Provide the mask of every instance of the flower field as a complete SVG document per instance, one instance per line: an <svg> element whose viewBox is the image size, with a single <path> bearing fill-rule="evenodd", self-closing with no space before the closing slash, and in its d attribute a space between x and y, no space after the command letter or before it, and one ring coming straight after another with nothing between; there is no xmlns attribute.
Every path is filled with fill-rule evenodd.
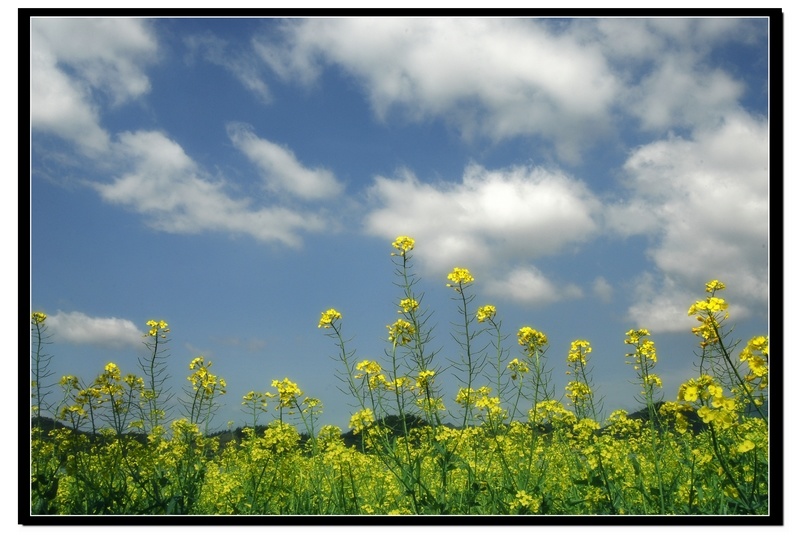
<svg viewBox="0 0 800 541"><path fill-rule="evenodd" d="M470 270L456 267L447 277L460 319L454 336L462 355L443 370L430 346L431 322L412 267L414 239L400 236L393 242L396 284L402 291L397 320L387 326L387 349L382 360L358 359L348 348L344 317L334 307L321 312L318 328L330 338L338 365L338 376L354 407L347 436L338 427L319 423L322 404L288 379L272 381L273 392L248 392L240 401L251 420L236 439L224 443L207 428L227 384L201 356L189 362L187 384L180 392L167 388L165 373L169 325L164 321L148 321L147 356L139 360L140 373L124 375L112 362L90 383L67 374L51 384L46 313L32 313L30 503L32 515L769 515L768 336L755 336L739 348L727 325L728 305L720 295L726 285L713 279L687 313L697 321L697 376L683 383L673 400L663 400L656 345L646 329L632 329L619 338L628 345L627 362L639 384L640 416L618 410L601 420L592 381L591 344L585 340L573 341L566 359L557 361L572 379L557 393L549 378L556 361L547 357L548 336L532 327L522 327L509 345L494 305L475 306ZM456 379L459 389L454 398L443 394L444 377ZM181 406L179 412L165 408L175 397ZM476 347L478 335L490 343L490 349Z"/></svg>

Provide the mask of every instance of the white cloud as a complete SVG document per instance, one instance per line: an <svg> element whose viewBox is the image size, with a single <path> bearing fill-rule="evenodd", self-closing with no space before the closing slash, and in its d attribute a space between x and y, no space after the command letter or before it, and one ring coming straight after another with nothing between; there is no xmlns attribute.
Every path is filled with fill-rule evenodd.
<svg viewBox="0 0 800 541"><path fill-rule="evenodd" d="M280 207L255 207L249 199L233 199L225 193L225 183L209 181L178 144L159 132L127 132L120 135L117 150L121 157L120 163L129 163L131 171L120 176L111 184L94 184L93 186L107 202L131 206L137 211L150 216L149 225L160 230L176 233L197 233L205 231L216 231L245 234L263 241L276 241L292 246L301 245L300 231L318 231L324 228L325 222L317 216Z"/></svg>
<svg viewBox="0 0 800 541"><path fill-rule="evenodd" d="M649 254L662 276L662 280L648 280L639 289L638 300L628 314L641 324L660 306L656 330L676 330L685 328L686 311L690 303L703 294L705 283L712 279L722 280L739 302L738 313L744 316L749 310L765 311L769 291L768 277L769 211L768 135L766 122L741 114L728 116L723 124L715 128L698 131L691 140L675 137L643 146L632 153L625 166L632 195L630 203L608 207L606 223L610 229L626 234L648 232L652 240ZM651 216L645 227L619 218L645 213Z"/></svg>
<svg viewBox="0 0 800 541"><path fill-rule="evenodd" d="M299 162L291 150L257 136L250 127L240 123L230 123L227 128L229 137L236 147L246 155L258 168L268 188L273 191L284 192L303 199L327 199L337 196L342 190L342 186L331 171L323 168L308 168Z"/></svg>
<svg viewBox="0 0 800 541"><path fill-rule="evenodd" d="M529 292L518 298L536 302L552 298L546 292L551 285L535 268L509 271L510 267L543 255L555 254L585 241L598 232L595 216L600 210L599 203L584 184L561 173L538 168L521 167L492 171L471 164L466 170L461 182L433 185L422 183L407 171L396 179L378 177L368 194L373 208L365 217L366 232L392 240L399 235L410 235L418 241L414 252L420 256L425 273L443 275L456 266L467 267L481 274L497 293L509 294L522 284ZM551 287L560 296L574 297L579 293L573 286Z"/></svg>
<svg viewBox="0 0 800 541"><path fill-rule="evenodd" d="M65 313L60 311L56 314L48 315L47 323L48 328L53 334L55 340L68 342L76 344L88 344L105 347L120 348L141 346L145 332L139 329L132 321L113 317L108 318L92 317L80 312L71 312Z"/></svg>
<svg viewBox="0 0 800 541"><path fill-rule="evenodd" d="M736 107L745 87L724 71L709 68L708 56L714 45L727 41L750 43L763 26L759 22L733 18L705 19L578 19L567 22L544 19L471 18L343 18L294 20L283 24L280 43L273 34L257 36L253 41L256 52L279 77L311 86L327 66L339 67L358 80L377 116L385 120L394 111L402 121L427 121L436 116L456 126L466 138L480 134L496 141L518 136L534 136L553 146L560 159L578 163L584 148L599 140L613 137L619 120L632 115L646 130L668 130L715 122Z"/></svg>
<svg viewBox="0 0 800 541"><path fill-rule="evenodd" d="M145 21L140 19L33 18L31 22L31 125L33 129L52 133L77 144L86 152L106 151L110 139L100 124L99 109L99 94L105 95L113 106L142 95L150 89L150 82L139 66L153 60L156 49L156 42Z"/></svg>
<svg viewBox="0 0 800 541"><path fill-rule="evenodd" d="M107 148L109 137L100 125L98 93L107 97L110 104L115 105L140 96L150 89L149 81L139 66L154 61L157 44L144 19L64 18L33 18L31 22L31 125L33 129L49 132L78 144L87 152L103 151Z"/></svg>
<svg viewBox="0 0 800 541"><path fill-rule="evenodd" d="M135 98L149 91L150 85L148 78L141 70L141 64L154 61L157 48L156 40L146 20L133 18L44 18L31 20L32 32L38 43L45 46L55 55L60 63L68 64L77 73L79 78L93 87L108 93L116 103Z"/></svg>
<svg viewBox="0 0 800 541"><path fill-rule="evenodd" d="M694 127L718 122L724 115L738 106L738 101L744 91L744 86L719 69L710 70L702 65L694 65L696 60L675 55L668 55L661 61L659 66L628 93L630 100L629 111L639 118L644 128L662 130L677 127Z"/></svg>
<svg viewBox="0 0 800 541"><path fill-rule="evenodd" d="M32 36L31 69L31 99L30 121L33 129L51 133L75 143L88 152L99 152L108 148L109 136L101 126L96 108L89 102L88 92L82 88L57 68L56 59L47 51L35 50Z"/></svg>
<svg viewBox="0 0 800 541"><path fill-rule="evenodd" d="M480 134L499 140L523 134L542 135L555 142L556 149L563 158L577 159L580 145L608 129L608 112L619 91L618 85L599 49L558 33L542 20L522 19L355 18L351 19L310 19L286 24L283 29L289 45L273 45L267 36L255 40L255 49L280 77L296 79L307 84L315 80L325 63L338 65L352 74L361 82L376 113L383 118L398 105L404 118L421 119L436 115L456 124L465 136Z"/></svg>
<svg viewBox="0 0 800 541"><path fill-rule="evenodd" d="M565 299L581 298L584 294L579 287L573 284L560 285L546 278L540 270L532 266L515 268L505 277L501 279L493 278L488 280L485 291L489 295L521 303L541 306Z"/></svg>

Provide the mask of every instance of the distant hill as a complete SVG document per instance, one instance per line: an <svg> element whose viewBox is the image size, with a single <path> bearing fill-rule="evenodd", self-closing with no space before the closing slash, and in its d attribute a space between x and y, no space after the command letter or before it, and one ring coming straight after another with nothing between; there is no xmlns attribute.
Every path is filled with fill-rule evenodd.
<svg viewBox="0 0 800 541"><path fill-rule="evenodd" d="M219 439L219 449L223 449L227 444L233 441L240 443L243 438L243 427L237 427L236 429L220 431L208 434L208 437ZM72 429L57 420L46 417L33 417L30 426L43 428L45 436L51 430L58 428ZM389 428L390 437L395 438L403 435L402 418L397 415L390 415L377 422ZM706 426L699 417L695 409L685 415L692 431L696 434L704 430ZM361 436L350 431L342 434L343 443L349 447L361 447ZM406 420L407 429L426 427L428 423L423 419L414 415L407 415ZM626 416L630 419L639 419L647 422L650 416L648 408L645 407ZM148 442L146 435L139 433L127 433L122 436L144 443ZM552 427L546 424L536 427L541 434L547 434L552 431ZM254 432L260 436L264 434L267 425L257 425ZM77 431L91 438L99 438L100 436L84 430ZM304 444L309 438L308 434L300 433L300 443ZM745 414L754 417L757 412L753 409ZM663 402L659 402L654 405L657 412ZM670 426L659 427L665 429L673 428ZM455 425L445 424L452 429ZM606 428L601 428L599 433L603 432Z"/></svg>

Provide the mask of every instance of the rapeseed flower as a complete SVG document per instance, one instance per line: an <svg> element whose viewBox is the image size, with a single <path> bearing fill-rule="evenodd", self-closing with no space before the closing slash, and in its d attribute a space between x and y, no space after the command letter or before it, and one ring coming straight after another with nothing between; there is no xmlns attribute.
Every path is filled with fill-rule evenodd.
<svg viewBox="0 0 800 541"><path fill-rule="evenodd" d="M297 402L297 398L302 395L302 393L297 384L291 381L287 378L281 381L277 380L273 380L271 385L278 390L279 405L275 407L277 409L294 406ZM274 397L276 395L269 393L264 393L270 397Z"/></svg>
<svg viewBox="0 0 800 541"><path fill-rule="evenodd" d="M587 399L592 395L592 391L588 384L578 381L570 381L566 386L566 396L573 404L577 404L581 403Z"/></svg>
<svg viewBox="0 0 800 541"><path fill-rule="evenodd" d="M717 291L725 289L726 285L718 280L712 280L706 284L706 291L712 294Z"/></svg>
<svg viewBox="0 0 800 541"><path fill-rule="evenodd" d="M635 346L635 353L626 353L626 356L635 357L634 368L638 370L640 362L644 359L648 359L654 365L657 361L657 356L655 344L652 340L642 338L650 335L648 329L630 330L626 333L628 337L625 341L626 344L630 344Z"/></svg>
<svg viewBox="0 0 800 541"><path fill-rule="evenodd" d="M545 334L530 327L523 327L518 332L518 341L519 345L523 346L527 354L530 356L537 354L542 354L544 351L544 347L547 343L547 338Z"/></svg>
<svg viewBox="0 0 800 541"><path fill-rule="evenodd" d="M375 423L375 419L373 411L369 408L364 409L359 411L352 415L349 424L349 428L353 429L353 434L357 434Z"/></svg>
<svg viewBox="0 0 800 541"><path fill-rule="evenodd" d="M479 308L476 315L477 321L481 323L488 320L492 320L496 315L496 307L492 305L486 305Z"/></svg>
<svg viewBox="0 0 800 541"><path fill-rule="evenodd" d="M647 374L644 378L643 384L659 388L662 388L663 386L661 378L655 374Z"/></svg>
<svg viewBox="0 0 800 541"><path fill-rule="evenodd" d="M447 279L454 283L450 284L447 284L447 287L459 287L470 283L474 281L474 277L473 277L468 269L464 268L455 267L453 271L447 275Z"/></svg>
<svg viewBox="0 0 800 541"><path fill-rule="evenodd" d="M571 344L567 359L568 364L573 364L577 366L578 362L585 367L588 360L587 355L592 352L592 349L589 341L585 340L574 340Z"/></svg>
<svg viewBox="0 0 800 541"><path fill-rule="evenodd" d="M416 382L416 386L422 391L429 389L435 375L435 372L432 370L424 370L418 374Z"/></svg>
<svg viewBox="0 0 800 541"><path fill-rule="evenodd" d="M145 324L150 327L147 336L156 336L160 334L162 338L166 338L166 333L170 332L167 322L163 320L157 321L153 320L149 320Z"/></svg>
<svg viewBox="0 0 800 541"><path fill-rule="evenodd" d="M445 411L446 407L441 397L423 397L416 400L417 405L420 409L423 412L427 415L433 415L439 411Z"/></svg>
<svg viewBox="0 0 800 541"><path fill-rule="evenodd" d="M380 387L387 387L387 381L385 375L381 374L382 368L376 361L364 360L356 365L356 369L364 374L357 374L353 377L356 379L362 379L366 374L367 378L368 384L370 390L374 390Z"/></svg>
<svg viewBox="0 0 800 541"><path fill-rule="evenodd" d="M751 373L756 377L763 378L768 375L768 364L769 344L768 337L764 336L758 336L751 339L740 354L740 362L747 362Z"/></svg>
<svg viewBox="0 0 800 541"><path fill-rule="evenodd" d="M755 448L755 444L750 440L746 439L740 443L737 447L737 452L740 453L745 453Z"/></svg>
<svg viewBox="0 0 800 541"><path fill-rule="evenodd" d="M416 311L419 306L419 302L412 298L406 298L401 300L399 304L401 309L400 313L408 313Z"/></svg>
<svg viewBox="0 0 800 541"><path fill-rule="evenodd" d="M342 318L342 314L335 310L336 309L331 308L324 312L322 312L320 320L317 328L330 328L333 322Z"/></svg>
<svg viewBox="0 0 800 541"><path fill-rule="evenodd" d="M398 319L394 324L386 326L389 331L389 341L396 345L399 343L401 345L409 343L415 331L414 326L409 322L403 319Z"/></svg>
<svg viewBox="0 0 800 541"><path fill-rule="evenodd" d="M392 246L400 252L400 254L392 253L393 257L395 255L405 256L406 252L413 250L415 242L413 238L406 236L398 236L392 244Z"/></svg>
<svg viewBox="0 0 800 541"><path fill-rule="evenodd" d="M31 317L32 321L35 325L39 325L43 323L46 320L47 316L45 313L39 312L33 312Z"/></svg>
<svg viewBox="0 0 800 541"><path fill-rule="evenodd" d="M536 497L529 495L525 490L521 490L516 493L514 501L511 502L510 507L513 510L519 510L519 512L532 513L538 513L542 501L540 497Z"/></svg>
<svg viewBox="0 0 800 541"><path fill-rule="evenodd" d="M525 361L521 361L516 358L509 362L507 367L511 374L511 379L514 380L529 372L529 366Z"/></svg>

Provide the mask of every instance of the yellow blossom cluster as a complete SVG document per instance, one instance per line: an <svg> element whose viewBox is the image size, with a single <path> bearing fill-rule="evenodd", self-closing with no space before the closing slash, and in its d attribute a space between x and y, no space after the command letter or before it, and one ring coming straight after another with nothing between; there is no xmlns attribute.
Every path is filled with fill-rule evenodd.
<svg viewBox="0 0 800 541"><path fill-rule="evenodd" d="M699 417L707 424L713 423L720 428L729 428L735 423L737 411L740 407L735 400L724 395L724 388L712 376L705 374L695 379L691 379L679 386L678 401L691 402L699 401L702 405L697 411Z"/></svg>
<svg viewBox="0 0 800 541"><path fill-rule="evenodd" d="M447 279L453 283L447 285L447 287L454 287L458 288L462 286L466 285L474 281L474 277L473 277L468 269L464 268L455 267L452 272L448 274Z"/></svg>
<svg viewBox="0 0 800 541"><path fill-rule="evenodd" d="M567 363L571 365L576 365L579 363L584 366L586 366L588 360L587 355L593 351L589 341L585 340L576 340L571 343L569 352L567 358Z"/></svg>
<svg viewBox="0 0 800 541"><path fill-rule="evenodd" d="M394 324L387 326L389 333L389 341L396 345L398 344L403 345L409 343L414 335L415 329L411 323L403 319L398 319Z"/></svg>
<svg viewBox="0 0 800 541"><path fill-rule="evenodd" d="M375 416L371 408L366 408L359 411L352 415L349 424L349 428L353 429L353 433L357 434L373 425L375 422Z"/></svg>
<svg viewBox="0 0 800 541"><path fill-rule="evenodd" d="M356 365L356 370L364 373L356 374L354 379L362 379L366 374L369 389L374 390L380 387L386 387L388 382L384 374L382 374L382 368L378 362L369 360L364 360Z"/></svg>
<svg viewBox="0 0 800 541"><path fill-rule="evenodd" d="M769 341L767 336L756 336L750 340L740 354L740 362L747 362L750 372L757 378L766 378L768 374Z"/></svg>
<svg viewBox="0 0 800 541"><path fill-rule="evenodd" d="M205 398L211 398L216 393L222 395L226 393L226 382L224 378L219 378L208 370L212 365L211 361L206 363L204 357L200 356L193 359L190 363L189 370L193 371L187 378L190 382L194 391L202 393Z"/></svg>
<svg viewBox="0 0 800 541"><path fill-rule="evenodd" d="M298 385L287 378L282 379L284 380L273 380L271 385L277 389L279 402L275 409L295 406L297 403L297 398L303 394ZM265 393L269 397L275 397L275 395L271 393Z"/></svg>
<svg viewBox="0 0 800 541"><path fill-rule="evenodd" d="M147 336L157 336L159 335L163 338L167 337L165 333L170 332L167 322L163 320L158 321L152 320L148 320L145 324L150 327Z"/></svg>
<svg viewBox="0 0 800 541"><path fill-rule="evenodd" d="M393 253L392 256L396 255L405 256L406 253L413 250L415 242L413 238L406 236L398 236L392 244L393 247L399 251L399 254Z"/></svg>
<svg viewBox="0 0 800 541"><path fill-rule="evenodd" d="M704 348L711 344L716 343L719 339L719 334L718 332L721 322L729 317L727 310L729 305L724 299L714 296L717 291L725 289L725 284L717 280L712 280L706 284L706 291L712 295L703 300L699 300L692 304L689 309L687 315L690 316L695 316L700 325L692 328L692 332L697 336L702 338L700 345Z"/></svg>
<svg viewBox="0 0 800 541"><path fill-rule="evenodd" d="M528 326L521 328L518 332L518 344L523 347L528 356L532 357L538 354L542 354L547 343L547 336L543 333Z"/></svg>
<svg viewBox="0 0 800 541"><path fill-rule="evenodd" d="M317 328L330 328L333 322L342 318L342 314L332 308L322 312L320 320Z"/></svg>
<svg viewBox="0 0 800 541"><path fill-rule="evenodd" d="M641 363L648 360L654 365L657 361L657 356L655 344L652 340L642 338L651 334L648 329L640 329L636 330L632 329L627 332L628 337L625 341L626 344L634 345L635 349L634 353L626 353L626 356L634 357L634 368L638 369Z"/></svg>
<svg viewBox="0 0 800 541"><path fill-rule="evenodd" d="M511 379L514 380L529 372L529 366L525 361L521 361L517 358L510 361L507 367L511 375Z"/></svg>
<svg viewBox="0 0 800 541"><path fill-rule="evenodd" d="M496 315L497 311L495 306L491 305L486 305L481 307L477 310L476 317L478 322L482 323L488 320L492 320Z"/></svg>
<svg viewBox="0 0 800 541"><path fill-rule="evenodd" d="M399 305L401 309L400 313L410 313L416 311L419 306L419 302L412 298L405 298L400 301Z"/></svg>

